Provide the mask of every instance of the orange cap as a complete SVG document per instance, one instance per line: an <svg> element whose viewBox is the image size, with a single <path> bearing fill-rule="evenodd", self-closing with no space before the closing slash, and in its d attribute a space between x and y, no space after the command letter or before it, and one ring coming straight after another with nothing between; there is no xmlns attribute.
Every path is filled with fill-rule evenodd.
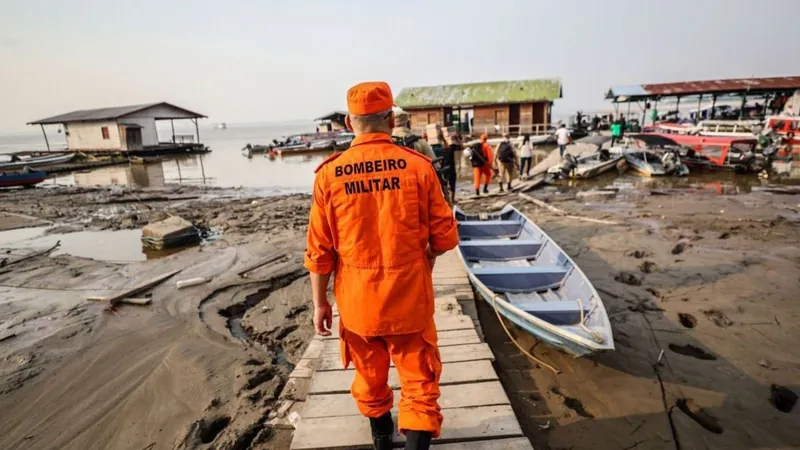
<svg viewBox="0 0 800 450"><path fill-rule="evenodd" d="M363 82L352 87L348 90L347 97L348 113L355 115L368 115L386 111L392 108L393 104L393 97L391 89L387 83L383 82Z"/></svg>
<svg viewBox="0 0 800 450"><path fill-rule="evenodd" d="M488 140L488 135L485 133L481 135L480 138L481 141L484 142Z"/></svg>

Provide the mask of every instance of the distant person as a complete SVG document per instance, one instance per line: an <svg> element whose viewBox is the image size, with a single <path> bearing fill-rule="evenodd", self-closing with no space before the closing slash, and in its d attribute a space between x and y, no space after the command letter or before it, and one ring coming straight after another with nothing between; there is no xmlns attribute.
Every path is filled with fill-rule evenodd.
<svg viewBox="0 0 800 450"><path fill-rule="evenodd" d="M621 133L622 126L621 122L618 120L612 123L610 127L612 139L611 143L612 148L617 142L621 142L622 132Z"/></svg>
<svg viewBox="0 0 800 450"><path fill-rule="evenodd" d="M523 134L523 140L519 147L520 153L520 178L524 174L525 177L529 177L532 163L532 153L533 147L531 143L530 136L529 134Z"/></svg>
<svg viewBox="0 0 800 450"><path fill-rule="evenodd" d="M598 131L599 129L600 124L601 120L599 116L597 115L595 115L592 119L591 126L593 131Z"/></svg>
<svg viewBox="0 0 800 450"><path fill-rule="evenodd" d="M446 169L444 172L444 176L447 182L449 189L449 201L451 205L455 204L455 199L457 176L457 168L456 161L460 159L462 154L463 148L461 134L455 133L449 136L450 143L442 151L443 164Z"/></svg>
<svg viewBox="0 0 800 450"><path fill-rule="evenodd" d="M499 170L499 182L500 192L504 192L504 183L507 183L507 189L511 192L511 184L517 164L517 156L513 146L510 141L510 137L508 133L504 133L502 142L499 144L495 153L495 164Z"/></svg>
<svg viewBox="0 0 800 450"><path fill-rule="evenodd" d="M480 138L480 142L472 145L469 150L469 155L470 162L473 168L473 172L475 195L480 195L480 189L481 181L483 181L483 192L488 194L488 187L493 175L492 166L492 151L491 147L488 143L488 135L484 133Z"/></svg>
<svg viewBox="0 0 800 450"><path fill-rule="evenodd" d="M620 121L621 128L620 133L621 131L620 137L624 137L624 135L626 131L627 123L624 115L620 113L619 123Z"/></svg>
<svg viewBox="0 0 800 450"><path fill-rule="evenodd" d="M392 138L395 144L412 149L426 156L431 160L437 158L430 145L425 138L414 135L412 131L409 127L410 119L408 113L401 111L395 114L395 125L392 131Z"/></svg>
<svg viewBox="0 0 800 450"><path fill-rule="evenodd" d="M564 154L566 150L566 146L570 143L571 139L570 131L566 129L565 124L561 123L555 134L561 158L563 158Z"/></svg>

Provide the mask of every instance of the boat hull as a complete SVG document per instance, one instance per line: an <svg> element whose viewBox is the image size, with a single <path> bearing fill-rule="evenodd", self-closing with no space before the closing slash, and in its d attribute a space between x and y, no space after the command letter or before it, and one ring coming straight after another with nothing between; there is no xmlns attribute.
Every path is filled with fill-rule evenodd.
<svg viewBox="0 0 800 450"><path fill-rule="evenodd" d="M33 186L42 182L46 179L47 175L45 172L32 172L30 173L8 174L0 174L0 187L10 187L29 186Z"/></svg>
<svg viewBox="0 0 800 450"><path fill-rule="evenodd" d="M43 167L53 165L66 163L72 160L75 156L74 152L73 154L29 158L28 160L15 161L7 163L0 163L0 170L12 170L21 169L25 167Z"/></svg>
<svg viewBox="0 0 800 450"><path fill-rule="evenodd" d="M479 295L499 314L536 338L574 357L584 356L614 349L613 336L609 319L602 301L589 280L562 249L529 219L509 204L500 213L478 220L473 219L484 215L468 216L456 207L453 213L459 221L459 235L462 242L459 246L458 255ZM517 233L511 232L516 223ZM508 240L508 234L515 236Z"/></svg>

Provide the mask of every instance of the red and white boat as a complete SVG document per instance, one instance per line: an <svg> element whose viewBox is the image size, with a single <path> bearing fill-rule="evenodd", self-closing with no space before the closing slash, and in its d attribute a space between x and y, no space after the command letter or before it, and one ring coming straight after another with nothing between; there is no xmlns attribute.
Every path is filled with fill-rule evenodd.
<svg viewBox="0 0 800 450"><path fill-rule="evenodd" d="M766 134L773 132L785 140L784 143L786 147L791 148L792 155L800 155L800 136L797 135L800 133L800 117L796 116L771 116L767 118L763 133Z"/></svg>

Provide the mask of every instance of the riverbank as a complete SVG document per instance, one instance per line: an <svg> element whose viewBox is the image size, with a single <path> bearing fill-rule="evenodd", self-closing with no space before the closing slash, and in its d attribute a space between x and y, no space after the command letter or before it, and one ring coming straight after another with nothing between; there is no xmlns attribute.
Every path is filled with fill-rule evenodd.
<svg viewBox="0 0 800 450"><path fill-rule="evenodd" d="M273 425L274 418L287 412L278 410L288 376L312 336L310 287L302 262L310 196L297 195L263 198L245 190L181 186L156 189L102 188L54 188L4 192L0 199L0 230L44 228L54 235L133 230L173 213L220 232L218 239L175 253L136 262L116 262L113 253L92 260L62 253L8 264L44 248L12 247L0 272L0 352L2 448L288 449L291 427ZM800 249L797 244L799 196L754 192L738 195L717 195L715 190L666 190L635 189L586 195L565 187L530 194L570 213L617 224L583 222L537 207L517 196L494 196L462 201L463 209L485 211L511 201L526 212L568 252L599 290L613 322L616 352L574 361L511 328L522 345L563 372L558 376L529 362L509 340L484 302L477 303L482 328L494 353L499 375L527 437L537 449L677 448L782 448L800 445L800 432L793 426L800 408L786 414L772 404L787 405L788 391L800 392L799 305L793 300L800 274ZM115 295L132 286L174 270L181 271L152 288L150 306L121 305L108 313L104 302L89 302L86 297ZM205 276L210 282L177 290L176 281ZM241 277L238 273L268 256L279 257Z"/></svg>

